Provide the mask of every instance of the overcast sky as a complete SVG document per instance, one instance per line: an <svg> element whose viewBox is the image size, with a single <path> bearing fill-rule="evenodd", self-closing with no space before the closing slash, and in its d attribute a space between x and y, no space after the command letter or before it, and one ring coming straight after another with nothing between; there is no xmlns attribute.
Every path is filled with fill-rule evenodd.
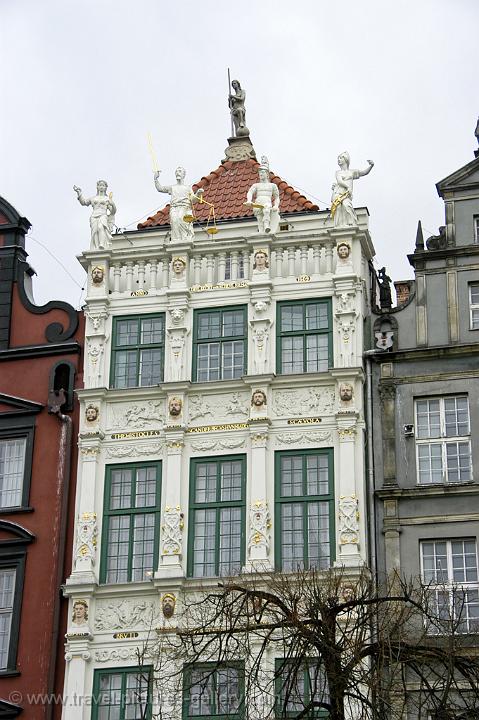
<svg viewBox="0 0 479 720"><path fill-rule="evenodd" d="M0 116L0 193L33 223L26 250L38 275L33 286L37 303L64 298L79 307L84 274L75 256L89 247L89 208L80 207L71 186L78 184L90 197L99 178L106 179L117 203L117 225L134 229L137 221L166 203L154 188L146 135L151 131L165 182L173 182L175 166L184 164L191 184L221 164L231 127L227 102L227 67L246 89L246 119L258 157L267 154L271 169L324 207L328 205L338 152L349 150L352 167L365 168L369 158L376 163L370 175L355 182L354 204L367 206L378 266L387 265L394 280L412 276L406 254L412 251L418 218L422 219L426 237L443 224L443 205L436 193L435 183L474 158L474 128L478 117L479 0L342 0L334 3L317 0L196 1L134 0L0 0L1 111ZM69 271L73 281L47 250Z"/></svg>

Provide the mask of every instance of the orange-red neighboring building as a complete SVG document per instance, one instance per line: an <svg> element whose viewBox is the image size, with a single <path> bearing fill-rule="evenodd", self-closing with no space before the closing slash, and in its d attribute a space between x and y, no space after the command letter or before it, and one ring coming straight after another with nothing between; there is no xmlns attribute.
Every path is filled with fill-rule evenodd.
<svg viewBox="0 0 479 720"><path fill-rule="evenodd" d="M67 303L53 301L41 306L35 305L31 288L34 272L27 262L24 238L31 224L0 196L0 718L46 719L60 716L61 706L53 702L53 694L61 693L63 684L63 645L67 622L66 604L61 595L61 584L70 570L72 526L66 519L73 516L78 421L74 390L82 385L81 364L83 325L81 314ZM52 269L52 286L56 270Z"/></svg>

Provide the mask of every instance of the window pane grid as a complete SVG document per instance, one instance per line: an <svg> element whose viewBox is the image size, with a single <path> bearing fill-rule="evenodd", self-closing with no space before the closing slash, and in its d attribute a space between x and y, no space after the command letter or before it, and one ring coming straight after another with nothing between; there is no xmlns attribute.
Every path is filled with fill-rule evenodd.
<svg viewBox="0 0 479 720"><path fill-rule="evenodd" d="M330 453L310 453L286 454L280 453L277 460L277 496L276 500L278 517L277 532L281 569L285 571L294 571L301 567L314 567L325 570L331 564L331 539L334 507L330 477Z"/></svg>
<svg viewBox="0 0 479 720"><path fill-rule="evenodd" d="M95 671L94 690L93 696L94 700L92 717L96 720L144 720L151 717L150 688L150 670L132 671L132 668L113 672Z"/></svg>
<svg viewBox="0 0 479 720"><path fill-rule="evenodd" d="M162 380L163 376L164 341L165 323L164 314L152 317L122 318L114 319L114 342L112 350L112 387L121 388L158 385Z"/></svg>
<svg viewBox="0 0 479 720"><path fill-rule="evenodd" d="M107 470L107 478L104 527L105 531L102 571L102 582L117 583L135 581L145 581L154 569L158 553L160 502L160 472L159 465L121 468L111 467Z"/></svg>
<svg viewBox="0 0 479 720"><path fill-rule="evenodd" d="M0 669L4 669L8 667L8 659L10 643L11 626L12 622L16 572L13 568L0 571Z"/></svg>
<svg viewBox="0 0 479 720"><path fill-rule="evenodd" d="M429 585L430 611L433 617L428 624L428 632L441 635L448 623L454 623L459 633L479 632L479 602L478 571L476 541L472 539L423 541L421 545L422 580Z"/></svg>
<svg viewBox="0 0 479 720"><path fill-rule="evenodd" d="M209 577L217 575L236 575L241 569L243 558L243 532L245 508L244 495L245 462L243 458L222 459L203 462L193 462L192 469L193 480L190 505L191 513L190 546L193 550L189 556L189 574L195 577Z"/></svg>
<svg viewBox="0 0 479 720"><path fill-rule="evenodd" d="M240 718L243 714L244 703L242 697L244 682L242 667L226 665L226 666L213 667L205 665L189 668L185 674L184 692L185 704L185 718L197 717L232 718Z"/></svg>
<svg viewBox="0 0 479 720"><path fill-rule="evenodd" d="M0 508L17 507L22 504L22 496L24 475L26 448L26 437L21 438L0 439Z"/></svg>
<svg viewBox="0 0 479 720"><path fill-rule="evenodd" d="M244 375L246 363L246 314L244 308L209 311L195 311L194 347L195 369L194 375L197 382L204 382L226 379L236 379Z"/></svg>
<svg viewBox="0 0 479 720"><path fill-rule="evenodd" d="M416 400L416 437L418 480L419 484L468 482L472 480L469 409L467 396L453 396L449 397L424 399Z"/></svg>
<svg viewBox="0 0 479 720"><path fill-rule="evenodd" d="M279 373L288 374L307 372L326 372L329 367L331 339L331 325L330 318L329 301L280 303L278 311L278 357Z"/></svg>
<svg viewBox="0 0 479 720"><path fill-rule="evenodd" d="M296 717L299 713L303 713L311 702L329 703L329 693L326 676L321 663L316 660L305 661L299 667L293 662L282 660L276 660L277 700L275 710L276 717ZM304 717L328 716L328 710L315 706Z"/></svg>

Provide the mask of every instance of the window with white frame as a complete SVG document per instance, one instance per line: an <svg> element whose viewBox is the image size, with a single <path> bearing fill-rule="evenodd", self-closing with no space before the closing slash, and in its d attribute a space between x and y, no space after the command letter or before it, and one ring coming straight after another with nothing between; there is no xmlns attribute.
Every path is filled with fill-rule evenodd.
<svg viewBox="0 0 479 720"><path fill-rule="evenodd" d="M11 630L14 602L16 570L13 568L0 569L0 670L8 668Z"/></svg>
<svg viewBox="0 0 479 720"><path fill-rule="evenodd" d="M479 242L479 215L474 215L473 218L474 238L474 243L478 244Z"/></svg>
<svg viewBox="0 0 479 720"><path fill-rule="evenodd" d="M22 500L24 476L26 448L26 437L19 437L15 438L10 438L0 439L0 508L18 507L22 505Z"/></svg>
<svg viewBox="0 0 479 720"><path fill-rule="evenodd" d="M470 429L468 401L467 396L451 396L447 397L426 398L416 400L416 440L418 475L418 484L467 482L472 480Z"/></svg>
<svg viewBox="0 0 479 720"><path fill-rule="evenodd" d="M432 599L430 610L431 618L428 622L428 631L432 634L441 634L452 627L461 633L479 632L479 595L477 549L475 538L448 540L433 540L421 542L421 561L423 582L428 586Z"/></svg>
<svg viewBox="0 0 479 720"><path fill-rule="evenodd" d="M479 329L479 283L469 283L469 295L470 317L470 329L473 330Z"/></svg>

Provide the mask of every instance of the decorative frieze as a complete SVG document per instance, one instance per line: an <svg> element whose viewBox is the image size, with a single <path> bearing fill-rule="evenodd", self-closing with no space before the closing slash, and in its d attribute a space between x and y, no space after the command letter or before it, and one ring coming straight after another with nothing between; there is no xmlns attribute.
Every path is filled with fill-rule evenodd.
<svg viewBox="0 0 479 720"><path fill-rule="evenodd" d="M149 401L142 403L122 403L111 407L112 413L111 426L115 428L137 428L142 429L149 428L153 425L164 424L165 420L165 414L164 401Z"/></svg>
<svg viewBox="0 0 479 720"><path fill-rule="evenodd" d="M289 444L293 444L297 445L302 444L317 444L322 442L331 441L331 431L319 431L317 432L299 432L279 433L276 437L276 444L280 445Z"/></svg>
<svg viewBox="0 0 479 720"><path fill-rule="evenodd" d="M144 444L144 445L133 443L126 445L119 445L107 447L106 450L107 457L112 458L136 457L140 455L145 455L152 456L159 455L161 452L163 447L163 443L160 442L156 443Z"/></svg>
<svg viewBox="0 0 479 720"><path fill-rule="evenodd" d="M103 600L99 599L97 602L94 627L96 631L115 631L125 629L142 629L147 630L153 627L158 614L158 608L154 602L136 598L134 599L110 600Z"/></svg>
<svg viewBox="0 0 479 720"><path fill-rule="evenodd" d="M191 443L192 450L204 452L216 450L243 448L245 444L245 438L220 438L216 439L195 441Z"/></svg>
<svg viewBox="0 0 479 720"><path fill-rule="evenodd" d="M330 415L334 413L335 393L335 389L331 386L325 387L313 387L294 390L277 390L273 391L273 409L276 416L281 417L293 417L319 415Z"/></svg>
<svg viewBox="0 0 479 720"><path fill-rule="evenodd" d="M248 400L248 394L243 392L235 392L227 394L207 396L198 394L192 395L188 398L189 423L201 418L213 418L217 421L226 421L231 423L237 419L239 420L249 415Z"/></svg>

